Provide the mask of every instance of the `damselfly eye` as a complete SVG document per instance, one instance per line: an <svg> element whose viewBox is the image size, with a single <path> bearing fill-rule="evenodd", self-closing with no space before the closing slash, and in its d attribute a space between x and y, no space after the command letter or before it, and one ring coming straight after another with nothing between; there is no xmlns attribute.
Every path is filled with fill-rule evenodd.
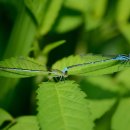
<svg viewBox="0 0 130 130"><path fill-rule="evenodd" d="M66 74L68 72L68 68L67 67L62 70L63 74Z"/></svg>
<svg viewBox="0 0 130 130"><path fill-rule="evenodd" d="M68 73L68 71L65 71L64 74L67 75Z"/></svg>

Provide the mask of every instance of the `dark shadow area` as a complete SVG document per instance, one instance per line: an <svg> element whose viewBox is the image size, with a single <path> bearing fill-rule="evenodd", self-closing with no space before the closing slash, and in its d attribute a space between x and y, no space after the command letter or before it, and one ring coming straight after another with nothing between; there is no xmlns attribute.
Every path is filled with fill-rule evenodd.
<svg viewBox="0 0 130 130"><path fill-rule="evenodd" d="M119 96L119 94L115 92L110 91L106 89L106 90L97 85L91 83L86 80L80 82L80 86L81 90L85 92L86 94L88 99L97 99L95 100L100 99L107 99L114 98L118 96Z"/></svg>

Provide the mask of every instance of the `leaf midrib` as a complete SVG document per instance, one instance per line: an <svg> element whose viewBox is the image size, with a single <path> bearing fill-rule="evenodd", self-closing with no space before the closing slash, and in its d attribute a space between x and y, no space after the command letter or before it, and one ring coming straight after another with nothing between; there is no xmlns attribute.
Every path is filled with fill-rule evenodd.
<svg viewBox="0 0 130 130"><path fill-rule="evenodd" d="M62 120L65 127L65 129L63 130L67 130L67 125L65 124L67 124L65 120L63 109L62 104L61 106L62 103L60 102L62 102L60 98L60 94L55 84L55 88L57 95L57 100L60 108L61 118L64 120Z"/></svg>

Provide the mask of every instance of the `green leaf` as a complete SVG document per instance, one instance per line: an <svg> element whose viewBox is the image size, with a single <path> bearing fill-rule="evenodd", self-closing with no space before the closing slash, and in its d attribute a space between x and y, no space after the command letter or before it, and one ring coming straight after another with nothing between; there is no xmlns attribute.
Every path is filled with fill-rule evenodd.
<svg viewBox="0 0 130 130"><path fill-rule="evenodd" d="M57 62L53 65L52 69L57 69L62 71L65 67L77 64L81 64L89 62L91 62L91 63L86 65L74 67L69 69L68 71L68 75L89 76L95 76L107 74L110 74L121 70L124 69L130 65L127 66L122 64L121 63L121 62L113 60L108 60L104 62L102 62L102 60L111 59L107 57L104 57L96 55L89 55L82 57L78 55L75 56L70 56L66 58L64 58L61 60ZM96 61L100 61L101 62L92 63Z"/></svg>
<svg viewBox="0 0 130 130"><path fill-rule="evenodd" d="M106 8L107 4L107 0L95 0L97 1L93 0L89 0L87 9L89 10L86 12L86 28L87 30L91 30L96 28L100 25L102 24L103 15L104 15Z"/></svg>
<svg viewBox="0 0 130 130"><path fill-rule="evenodd" d="M91 115L93 120L98 119L103 116L106 112L110 110L114 104L116 100L117 99L111 98L110 99L106 99L94 100L89 100L91 113L93 115Z"/></svg>
<svg viewBox="0 0 130 130"><path fill-rule="evenodd" d="M130 108L130 98L125 98L121 100L117 109L112 119L112 130L130 130L130 116L129 112Z"/></svg>
<svg viewBox="0 0 130 130"><path fill-rule="evenodd" d="M26 6L30 11L33 15L38 24L40 24L42 20L45 13L45 8L47 1L48 0L37 0L39 1L35 0L31 1L33 0L24 0L24 2Z"/></svg>
<svg viewBox="0 0 130 130"><path fill-rule="evenodd" d="M63 44L67 41L64 40L59 40L61 41L52 42L54 43L47 44L47 46L45 46L45 48L41 51L39 46L37 42L34 43L33 50L36 58L39 62L43 64L47 63L48 59L48 55L50 51Z"/></svg>
<svg viewBox="0 0 130 130"><path fill-rule="evenodd" d="M0 128L5 121L11 121L9 122L13 121L13 117L11 115L1 108L0 109Z"/></svg>
<svg viewBox="0 0 130 130"><path fill-rule="evenodd" d="M81 1L77 0L66 0L64 4L64 6L66 6L68 8L76 10L81 12L86 13L88 2L88 0L79 0Z"/></svg>
<svg viewBox="0 0 130 130"><path fill-rule="evenodd" d="M99 99L109 98L113 97L117 97L117 94L121 93L120 92L120 85L114 81L112 77L108 76L101 76L97 77L87 77L82 80L80 84L81 84L81 87L82 85L84 89L85 87L89 97L89 93L90 93L92 98Z"/></svg>
<svg viewBox="0 0 130 130"><path fill-rule="evenodd" d="M45 75L49 72L47 72L45 67L37 62L35 60L28 57L26 58L21 57L19 58L13 58L7 59L3 61L0 61L0 76L6 77L17 78L21 78L34 76L39 75Z"/></svg>
<svg viewBox="0 0 130 130"><path fill-rule="evenodd" d="M38 122L36 116L23 116L16 119L16 124L15 124L7 130L39 130L39 127Z"/></svg>
<svg viewBox="0 0 130 130"><path fill-rule="evenodd" d="M48 45L44 48L42 52L44 55L48 55L49 52L55 48L65 43L67 41L63 40L59 40L61 41L57 41Z"/></svg>
<svg viewBox="0 0 130 130"><path fill-rule="evenodd" d="M77 84L72 81L64 81L66 82L52 83L42 83L39 88L37 92L38 93L37 97L38 101L38 117L42 130L53 130L51 129L58 130L92 130L93 124L90 115L88 107L89 107L88 104L87 100L85 98L86 95L79 89Z"/></svg>
<svg viewBox="0 0 130 130"><path fill-rule="evenodd" d="M110 110L115 103L117 99L117 95L119 94L120 90L118 84L115 83L111 77L105 76L101 76L103 77L94 77L88 78L90 77L84 78L84 79L80 81L80 85L82 90L87 93L87 96L89 100L88 99L90 106L90 108L93 120L98 119L103 116L106 112Z"/></svg>
<svg viewBox="0 0 130 130"><path fill-rule="evenodd" d="M130 77L128 76L130 74L130 69L127 69L121 72L116 76L116 80L118 83L122 84L124 89L126 89L125 91L127 92L129 88L130 89ZM127 89L126 89L127 88Z"/></svg>
<svg viewBox="0 0 130 130"><path fill-rule="evenodd" d="M122 33L126 38L130 43L130 35L129 37L130 31L130 25L129 21L130 13L130 1L128 0L119 0L117 7L117 10L116 17L119 28Z"/></svg>
<svg viewBox="0 0 130 130"><path fill-rule="evenodd" d="M64 0L53 0L49 3L51 4L49 5L46 13L43 21L42 22L41 26L39 31L40 35L44 35L48 33L52 27L55 22L56 19L63 4Z"/></svg>
<svg viewBox="0 0 130 130"><path fill-rule="evenodd" d="M62 16L59 20L57 26L56 25L55 30L59 33L65 33L74 29L81 25L82 21L82 17L79 15L80 16L76 15L78 16L72 15L64 15L66 16Z"/></svg>

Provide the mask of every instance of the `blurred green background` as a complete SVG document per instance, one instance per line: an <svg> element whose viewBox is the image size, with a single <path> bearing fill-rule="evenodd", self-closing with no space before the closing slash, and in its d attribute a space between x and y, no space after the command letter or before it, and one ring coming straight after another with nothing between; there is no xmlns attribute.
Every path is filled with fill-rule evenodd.
<svg viewBox="0 0 130 130"><path fill-rule="evenodd" d="M90 53L106 55L129 54L130 50L130 0L64 0L33 0L35 1L27 0L0 0L0 59L2 59L14 56L30 56L40 60L45 64L50 67L55 62L63 57L73 54L83 54ZM16 79L10 79L0 78L0 106L10 112L13 116L17 116L35 113L35 96L34 92L36 88L36 84L34 82L34 78L29 78L20 80ZM46 53L47 54L42 53L45 47L52 44L52 43L61 40L66 40L66 43L63 44ZM127 77L129 73L123 77ZM127 82L130 80L128 78Z"/></svg>

